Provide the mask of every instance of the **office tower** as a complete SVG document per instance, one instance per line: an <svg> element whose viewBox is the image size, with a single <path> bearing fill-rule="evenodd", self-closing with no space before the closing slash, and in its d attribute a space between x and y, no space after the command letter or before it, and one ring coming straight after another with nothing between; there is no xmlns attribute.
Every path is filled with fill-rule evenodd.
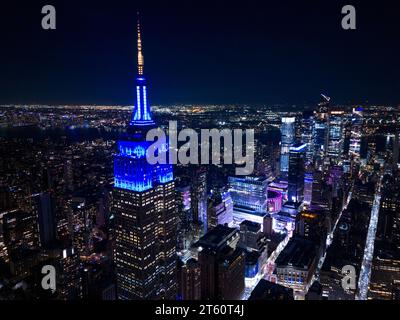
<svg viewBox="0 0 400 320"><path fill-rule="evenodd" d="M240 299L244 291L245 257L243 250L237 248L239 237L237 229L219 225L211 230L193 245L199 249L198 255L198 259L201 270L201 295L202 299L206 299L235 300Z"/></svg>
<svg viewBox="0 0 400 320"><path fill-rule="evenodd" d="M82 276L83 299L98 300L116 300L116 287L115 283L114 274L112 268L105 267L99 263L92 263L88 264L86 263L84 268L82 271Z"/></svg>
<svg viewBox="0 0 400 320"><path fill-rule="evenodd" d="M207 211L207 221L208 225L207 230L211 230L219 224L223 224L222 222L224 219L225 213L226 213L224 204L221 199L215 199L215 198L210 200Z"/></svg>
<svg viewBox="0 0 400 320"><path fill-rule="evenodd" d="M176 294L176 232L175 197L173 170L171 165L149 164L146 158L146 151L152 142L146 142L146 132L155 126L150 110L147 94L147 88L144 70L140 24L138 22L138 75L136 79L136 106L126 134L118 142L118 152L114 160L114 198L113 212L115 216L115 227L116 237L115 260L117 279L117 294L119 299L174 299ZM166 148L158 151L160 155Z"/></svg>
<svg viewBox="0 0 400 320"><path fill-rule="evenodd" d="M398 289L400 282L400 260L398 256L393 252L379 252L373 261L373 266L369 286L368 297L372 299L381 300L395 300L394 294Z"/></svg>
<svg viewBox="0 0 400 320"><path fill-rule="evenodd" d="M400 134L399 132L395 132L395 135L393 145L393 170L397 169L399 161L399 153L400 143L399 138L400 140Z"/></svg>
<svg viewBox="0 0 400 320"><path fill-rule="evenodd" d="M330 191L326 183L324 173L320 171L314 171L313 175L312 194L311 205L323 209L329 209L331 201L330 200Z"/></svg>
<svg viewBox="0 0 400 320"><path fill-rule="evenodd" d="M301 142L306 144L307 145L305 153L306 157L306 161L309 163L313 161L314 147L313 142L313 135L314 119L313 112L311 111L304 111L302 116L301 123Z"/></svg>
<svg viewBox="0 0 400 320"><path fill-rule="evenodd" d="M64 174L63 178L64 182L64 193L68 193L66 194L73 192L74 188L74 180L73 163L71 158L64 160Z"/></svg>
<svg viewBox="0 0 400 320"><path fill-rule="evenodd" d="M81 273L79 256L72 247L57 250L58 256L55 261L55 265L57 273L57 285L58 299L63 300L74 300L82 298L82 280Z"/></svg>
<svg viewBox="0 0 400 320"><path fill-rule="evenodd" d="M400 185L399 187L400 179L397 177L385 176L383 182L381 205L378 224L378 230L377 232L379 237L386 242L398 246L400 245Z"/></svg>
<svg viewBox="0 0 400 320"><path fill-rule="evenodd" d="M281 146L280 165L281 177L286 178L288 173L289 167L289 150L291 146L295 143L295 117L283 117L281 125Z"/></svg>
<svg viewBox="0 0 400 320"><path fill-rule="evenodd" d="M218 225L229 225L233 220L233 210L232 201L230 198L229 193L224 193L229 195L225 197L225 201L223 200L222 195L218 195L211 198L209 204L207 212L208 216L207 220L208 222L208 230L210 230Z"/></svg>
<svg viewBox="0 0 400 320"><path fill-rule="evenodd" d="M203 230L205 234L207 226L207 170L203 167L198 168L194 168L192 172L191 199L191 203L193 219L194 224L203 225Z"/></svg>
<svg viewBox="0 0 400 320"><path fill-rule="evenodd" d="M344 118L343 120L344 112L342 111L331 111L329 117L328 143L328 147L327 152L328 156L336 163L340 162L343 151L344 143Z"/></svg>
<svg viewBox="0 0 400 320"><path fill-rule="evenodd" d="M182 300L201 300L201 280L200 265L196 259L190 258L182 268L180 274L181 278L180 280L181 292L181 296Z"/></svg>
<svg viewBox="0 0 400 320"><path fill-rule="evenodd" d="M274 232L273 227L274 220L272 216L269 214L264 218L263 227L263 232L269 240L272 236Z"/></svg>
<svg viewBox="0 0 400 320"><path fill-rule="evenodd" d="M267 214L267 192L268 182L266 178L262 177L257 177L248 176L244 177L228 177L229 190L234 204L233 213L234 220L238 222L245 220L256 222L262 225L263 223L263 219Z"/></svg>
<svg viewBox="0 0 400 320"><path fill-rule="evenodd" d="M38 262L39 236L37 226L37 216L32 212L25 212L18 210L12 210L3 215L3 238L7 254L7 258L5 260L9 262L10 270L13 276L17 276L21 279L31 274L31 268L35 266Z"/></svg>
<svg viewBox="0 0 400 320"><path fill-rule="evenodd" d="M363 109L361 108L354 108L353 111L352 119L351 132L350 139L349 154L357 160L359 160L361 153L361 149L363 121Z"/></svg>
<svg viewBox="0 0 400 320"><path fill-rule="evenodd" d="M2 260L7 263L8 262L8 258L7 249L4 239L3 228L3 218L1 213L0 216L0 261Z"/></svg>
<svg viewBox="0 0 400 320"><path fill-rule="evenodd" d="M305 168L304 183L304 204L306 205L310 205L312 200L313 177L313 172L314 174L313 168L312 166L308 166Z"/></svg>
<svg viewBox="0 0 400 320"><path fill-rule="evenodd" d="M54 199L50 193L42 193L34 196L33 203L33 209L34 213L38 218L39 237L40 243L41 248L45 249L49 249L55 246L56 240L56 224L55 207L55 203Z"/></svg>
<svg viewBox="0 0 400 320"><path fill-rule="evenodd" d="M292 202L299 203L303 202L304 196L304 168L306 144L295 144L290 148L289 161L288 187L288 200Z"/></svg>
<svg viewBox="0 0 400 320"><path fill-rule="evenodd" d="M256 251L260 252L266 250L267 241L264 234L262 233L260 224L253 222L245 220L240 225L239 231L240 235L239 246L250 251Z"/></svg>
<svg viewBox="0 0 400 320"><path fill-rule="evenodd" d="M107 225L109 225L111 213L110 212L112 200L112 191L108 190L108 188L102 188L101 193L101 194L98 199L98 208L96 216L96 225L99 227L103 227Z"/></svg>
<svg viewBox="0 0 400 320"><path fill-rule="evenodd" d="M233 206L234 206L232 198L229 192L227 191L223 191L221 195L222 196L222 200L224 204L225 208L225 213L224 220L222 221L225 225L225 223L229 225L233 222Z"/></svg>
<svg viewBox="0 0 400 320"><path fill-rule="evenodd" d="M190 186L186 185L179 187L176 188L176 203L178 212L178 216L180 221L179 226L182 229L186 230L189 228L191 220L191 199Z"/></svg>
<svg viewBox="0 0 400 320"><path fill-rule="evenodd" d="M244 275L245 259L245 255L242 250L238 249L233 250L228 247L226 247L221 253L219 257L218 266L218 299L225 300L236 300L241 299L244 291Z"/></svg>
<svg viewBox="0 0 400 320"><path fill-rule="evenodd" d="M318 105L317 109L314 113L314 123L313 134L314 154L314 158L319 166L321 165L326 154L327 150L329 119L330 98L322 94L321 97L321 101Z"/></svg>
<svg viewBox="0 0 400 320"><path fill-rule="evenodd" d="M88 199L79 197L74 197L69 201L70 209L69 214L70 212L69 224L70 222L70 236L72 240L73 245L79 254L88 253L89 245L89 237L93 227L93 223L96 213L97 207L97 203L88 201Z"/></svg>
<svg viewBox="0 0 400 320"><path fill-rule="evenodd" d="M326 247L326 243L328 232L330 231L329 227L328 218L328 213L323 210L303 210L297 215L296 219L295 234L312 241L316 244L319 255L322 255Z"/></svg>
<svg viewBox="0 0 400 320"><path fill-rule="evenodd" d="M268 257L268 241L266 235L262 231L262 226L257 223L245 220L240 225L239 234L240 232L240 238L238 246L245 250L246 271L245 274L246 278L254 278L262 269L265 265Z"/></svg>
<svg viewBox="0 0 400 320"><path fill-rule="evenodd" d="M19 210L15 210L7 213L3 216L3 231L4 241L9 253L13 250L22 247L26 249L37 249L39 245L39 238L37 226L37 220L36 215L32 212L24 212Z"/></svg>

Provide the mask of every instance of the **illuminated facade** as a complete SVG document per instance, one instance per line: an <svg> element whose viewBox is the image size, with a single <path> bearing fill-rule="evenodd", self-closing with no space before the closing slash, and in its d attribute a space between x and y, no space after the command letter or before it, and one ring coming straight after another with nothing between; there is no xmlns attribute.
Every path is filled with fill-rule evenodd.
<svg viewBox="0 0 400 320"><path fill-rule="evenodd" d="M114 206L116 241L115 261L117 274L117 289L118 299L128 300L139 299L174 299L176 294L176 233L175 198L173 170L171 165L151 165L147 162L146 155L147 150L151 143L146 141L145 137L148 130L154 127L147 97L146 81L143 72L143 60L140 26L138 22L138 75L136 81L136 92L137 98L135 110L126 135L118 141L118 152L114 160ZM163 151L167 152L167 145Z"/></svg>
<svg viewBox="0 0 400 320"><path fill-rule="evenodd" d="M282 207L282 195L280 192L268 189L268 202L267 200L268 206L268 212L271 214L277 213L281 211Z"/></svg>
<svg viewBox="0 0 400 320"><path fill-rule="evenodd" d="M247 176L245 177L229 177L228 180L230 193L234 204L233 211L233 217L235 222L240 223L245 220L256 222L263 226L264 217L267 215L267 199L268 191L267 193L268 182L266 178L260 177L253 177Z"/></svg>
<svg viewBox="0 0 400 320"><path fill-rule="evenodd" d="M308 163L312 162L314 153L313 136L314 118L312 112L307 112L305 111L301 120L301 138L300 140L307 145L306 150L306 159Z"/></svg>
<svg viewBox="0 0 400 320"><path fill-rule="evenodd" d="M304 179L304 204L309 205L311 204L312 198L313 177L313 172L310 170L309 170L305 172Z"/></svg>
<svg viewBox="0 0 400 320"><path fill-rule="evenodd" d="M318 105L318 107L314 114L314 120L313 136L314 154L314 158L317 162L321 162L324 158L327 152L328 137L329 123L329 119L330 97L323 95L321 95L322 100Z"/></svg>
<svg viewBox="0 0 400 320"><path fill-rule="evenodd" d="M344 142L344 130L343 121L344 111L333 111L330 113L329 122L328 142L328 146L327 153L331 159L338 163L341 157L343 152Z"/></svg>
<svg viewBox="0 0 400 320"><path fill-rule="evenodd" d="M297 203L303 202L304 196L304 168L305 156L306 144L296 144L290 148L289 164L288 185L288 200Z"/></svg>
<svg viewBox="0 0 400 320"><path fill-rule="evenodd" d="M286 177L289 169L289 152L290 148L295 142L295 117L283 117L281 127L281 142L280 169L282 177Z"/></svg>
<svg viewBox="0 0 400 320"><path fill-rule="evenodd" d="M352 125L350 141L350 148L349 152L351 156L352 156L356 159L359 159L361 150L362 129L363 125L363 120L362 109L358 108L353 110Z"/></svg>

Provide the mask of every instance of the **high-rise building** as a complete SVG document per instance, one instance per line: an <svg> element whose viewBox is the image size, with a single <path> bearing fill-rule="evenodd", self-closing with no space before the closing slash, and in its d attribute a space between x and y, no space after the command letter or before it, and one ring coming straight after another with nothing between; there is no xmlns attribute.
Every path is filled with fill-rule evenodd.
<svg viewBox="0 0 400 320"><path fill-rule="evenodd" d="M14 210L6 213L3 217L3 231L4 241L7 248L9 254L14 250L22 247L30 250L37 249L39 245L39 238L37 225L37 218L34 212L25 212L18 210Z"/></svg>
<svg viewBox="0 0 400 320"><path fill-rule="evenodd" d="M186 230L188 229L191 221L191 203L190 190L190 186L186 185L178 188L176 188L176 197L177 203L178 215L180 222L180 228Z"/></svg>
<svg viewBox="0 0 400 320"><path fill-rule="evenodd" d="M225 193L213 196L210 200L207 212L208 216L207 218L208 224L208 230L210 230L218 225L229 225L233 220L233 206L231 198L228 192L223 192Z"/></svg>
<svg viewBox="0 0 400 320"><path fill-rule="evenodd" d="M328 156L337 163L338 163L341 157L343 152L344 142L344 118L343 120L344 112L342 111L331 111L329 117L328 145L327 152Z"/></svg>
<svg viewBox="0 0 400 320"><path fill-rule="evenodd" d="M40 244L41 248L47 249L51 248L55 246L56 238L56 227L55 204L54 199L50 193L42 193L34 196L33 208L34 214L38 217L39 236Z"/></svg>
<svg viewBox="0 0 400 320"><path fill-rule="evenodd" d="M322 94L321 97L321 101L318 105L317 109L314 113L314 117L315 121L314 120L313 136L314 154L314 158L318 164L322 164L321 163L325 156L327 151L329 123L329 118L330 98Z"/></svg>
<svg viewBox="0 0 400 320"><path fill-rule="evenodd" d="M72 300L82 298L82 281L79 256L73 248L66 248L59 251L59 257L57 257L55 265L56 265L56 269L59 276L57 280L58 294L59 294L58 298L62 300Z"/></svg>
<svg viewBox="0 0 400 320"><path fill-rule="evenodd" d="M194 223L203 226L203 232L206 233L208 224L207 221L207 172L204 167L200 167L193 170L192 175L191 196L191 201L193 220Z"/></svg>
<svg viewBox="0 0 400 320"><path fill-rule="evenodd" d="M240 225L240 231L239 229L240 235L239 246L245 249L252 251L261 251L265 249L267 242L265 236L261 231L261 226L257 223L245 220Z"/></svg>
<svg viewBox="0 0 400 320"><path fill-rule="evenodd" d="M399 138L400 140L400 134L399 132L395 132L395 135L393 143L393 169L397 169L399 161L399 153L400 143Z"/></svg>
<svg viewBox="0 0 400 320"><path fill-rule="evenodd" d="M304 196L304 168L305 156L306 144L295 144L290 148L289 163L288 186L288 200L292 202L299 203L303 202Z"/></svg>
<svg viewBox="0 0 400 320"><path fill-rule="evenodd" d="M291 146L295 143L295 117L283 117L281 125L281 144L280 167L281 175L283 178L287 177L288 172L289 168L289 150Z"/></svg>
<svg viewBox="0 0 400 320"><path fill-rule="evenodd" d="M313 177L313 167L311 166L307 166L309 167L305 168L304 183L304 204L309 205L311 204L312 198Z"/></svg>
<svg viewBox="0 0 400 320"><path fill-rule="evenodd" d="M201 238L194 246L199 249L198 259L201 270L201 293L202 299L208 299L235 300L240 299L243 293L245 285L244 277L245 275L245 255L242 249L237 248L239 237L237 230L226 226L218 225Z"/></svg>
<svg viewBox="0 0 400 320"><path fill-rule="evenodd" d="M182 300L201 300L201 285L200 266L197 260L190 258L182 268L180 273L181 279L180 278L181 288L181 292Z"/></svg>
<svg viewBox="0 0 400 320"><path fill-rule="evenodd" d="M301 142L305 143L307 145L306 150L306 158L307 162L312 162L313 160L314 149L313 140L313 133L314 121L313 112L311 111L304 111L303 114L301 121Z"/></svg>
<svg viewBox="0 0 400 320"><path fill-rule="evenodd" d="M359 159L361 154L362 131L363 123L363 112L362 108L356 108L353 110L352 121L349 151L350 155L354 157L355 159Z"/></svg>
<svg viewBox="0 0 400 320"><path fill-rule="evenodd" d="M115 260L117 279L117 294L119 299L174 299L176 294L176 229L175 198L173 170L171 165L149 164L146 158L146 152L151 143L146 141L146 132L155 126L150 110L147 94L147 87L144 70L140 24L138 22L138 75L136 79L136 106L126 135L118 141L118 152L114 160L114 186L113 209L115 217L116 246L115 251ZM157 152L165 152L167 145L164 149Z"/></svg>
<svg viewBox="0 0 400 320"><path fill-rule="evenodd" d="M25 212L20 210L12 210L3 215L3 234L6 251L7 256L5 260L9 262L10 270L13 276L16 276L21 278L31 275L31 270L38 262L38 258L39 238L37 226L37 217L33 211L29 212Z"/></svg>

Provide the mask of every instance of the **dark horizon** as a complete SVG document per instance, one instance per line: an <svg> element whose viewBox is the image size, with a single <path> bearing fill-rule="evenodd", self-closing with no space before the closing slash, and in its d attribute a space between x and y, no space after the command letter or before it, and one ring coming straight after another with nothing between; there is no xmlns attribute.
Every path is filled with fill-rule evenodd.
<svg viewBox="0 0 400 320"><path fill-rule="evenodd" d="M3 11L6 15L0 22L0 30L2 40L0 80L1 91L0 104L46 104L133 105L136 68L136 12L140 10L142 18L145 73L150 86L149 95L151 105L190 104L230 104L307 106L317 103L320 93L326 93L336 104L358 104L362 103L396 105L400 103L398 96L400 85L398 78L400 46L397 40L400 29L396 24L397 18L396 5L388 0L378 6L355 1L328 3L313 1L301 3L286 0L279 4L273 4L254 1L242 6L226 2L215 4L201 2L194 4L178 3L116 1L112 3L86 1L85 5L70 1L66 3L61 1L7 4ZM52 31L41 30L41 7L46 4L53 4L57 10L57 29ZM342 30L341 25L341 7L347 4L355 5L357 12L357 30Z"/></svg>

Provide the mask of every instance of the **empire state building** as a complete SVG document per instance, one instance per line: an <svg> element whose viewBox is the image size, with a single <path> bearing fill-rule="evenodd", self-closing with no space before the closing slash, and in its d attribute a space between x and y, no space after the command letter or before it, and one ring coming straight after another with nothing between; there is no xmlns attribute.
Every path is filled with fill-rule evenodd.
<svg viewBox="0 0 400 320"><path fill-rule="evenodd" d="M138 65L136 81L136 105L126 133L118 142L118 152L114 159L114 198L113 211L115 218L116 244L114 257L117 277L117 291L118 299L128 300L139 299L175 299L177 287L176 280L176 222L173 169L171 165L150 165L146 159L146 153L152 142L146 142L146 133L155 126L150 109L146 79L144 75L144 60L142 52L142 40L140 23L138 19L137 31Z"/></svg>

